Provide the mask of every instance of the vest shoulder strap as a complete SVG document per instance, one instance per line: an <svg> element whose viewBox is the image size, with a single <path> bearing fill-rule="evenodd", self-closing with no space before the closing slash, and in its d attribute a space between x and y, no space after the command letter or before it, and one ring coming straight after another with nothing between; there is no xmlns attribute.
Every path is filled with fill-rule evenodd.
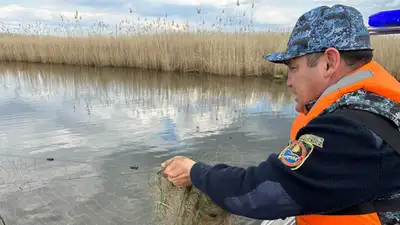
<svg viewBox="0 0 400 225"><path fill-rule="evenodd" d="M400 154L400 140L399 142L400 135L400 131L394 122L387 118L377 114L368 111L356 109L352 109L348 108L349 109L341 109L333 113L344 115L344 116L360 123L371 130L379 136L399 154Z"/></svg>
<svg viewBox="0 0 400 225"><path fill-rule="evenodd" d="M399 154L400 154L400 141L397 140L400 138L400 132L395 123L383 116L370 112L363 110L353 109L347 108L345 109L340 109L332 113L336 115L342 115L360 123L371 130L379 136ZM367 214L375 212L391 212L400 211L400 199L392 199L390 200L376 200L373 202L368 202L364 203L342 210L336 212L328 213L328 215L352 215Z"/></svg>

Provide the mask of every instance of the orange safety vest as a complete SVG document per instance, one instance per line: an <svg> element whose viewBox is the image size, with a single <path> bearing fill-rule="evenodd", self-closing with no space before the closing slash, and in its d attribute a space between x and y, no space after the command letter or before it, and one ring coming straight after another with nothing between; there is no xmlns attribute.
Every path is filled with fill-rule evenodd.
<svg viewBox="0 0 400 225"><path fill-rule="evenodd" d="M296 118L292 125L291 132L291 139L295 140L299 130L316 117L324 110L345 94L353 92L362 89L369 91L390 99L400 104L400 83L390 74L376 62L373 61L353 71L347 76L342 79L337 83L326 90L307 114L299 114ZM382 225L376 212L371 214L353 215L308 215L296 216L296 224L299 225L348 225Z"/></svg>

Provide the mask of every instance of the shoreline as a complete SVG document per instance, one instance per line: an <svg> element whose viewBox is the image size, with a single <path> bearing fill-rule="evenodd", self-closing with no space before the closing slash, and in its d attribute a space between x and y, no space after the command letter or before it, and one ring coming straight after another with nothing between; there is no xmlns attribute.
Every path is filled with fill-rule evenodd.
<svg viewBox="0 0 400 225"><path fill-rule="evenodd" d="M269 32L235 33L236 34L206 32L202 33L175 32L152 35L130 36L100 36L78 37L34 36L18 36L4 35L0 41L0 61L7 62L21 62L51 64L61 64L77 66L102 67L118 67L170 72L207 74L214 75L248 77L246 76L265 77L280 79L286 72L286 66L271 63L263 59L263 55L272 52L285 50L290 33L280 32ZM396 59L400 54L400 42L397 36L371 36L374 52L374 59L390 72L396 79L400 80L400 66Z"/></svg>

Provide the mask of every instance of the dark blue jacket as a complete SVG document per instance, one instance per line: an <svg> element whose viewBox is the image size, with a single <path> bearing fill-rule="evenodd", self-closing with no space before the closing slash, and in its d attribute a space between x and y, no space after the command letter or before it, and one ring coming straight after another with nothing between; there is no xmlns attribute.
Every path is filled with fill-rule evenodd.
<svg viewBox="0 0 400 225"><path fill-rule="evenodd" d="M264 161L258 165L247 168L234 167L224 164L219 164L213 166L198 162L193 167L190 175L193 185L207 195L218 205L230 213L256 219L270 220L305 214L319 214L343 209L365 201L369 201L379 197L384 197L400 189L400 156L379 137L368 129L351 120L339 115L332 113L315 118L298 132L296 139L309 133L323 139L322 145L313 143L312 150L307 147L307 157L299 168L295 169L283 163L278 154L272 154ZM309 146L309 142L302 141L303 146Z"/></svg>

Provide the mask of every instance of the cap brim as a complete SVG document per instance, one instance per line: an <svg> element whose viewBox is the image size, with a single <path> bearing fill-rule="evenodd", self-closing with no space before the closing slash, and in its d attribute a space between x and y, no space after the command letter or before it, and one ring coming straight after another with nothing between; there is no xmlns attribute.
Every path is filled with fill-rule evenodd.
<svg viewBox="0 0 400 225"><path fill-rule="evenodd" d="M283 64L288 60L291 58L284 52L278 52L276 53L275 53L264 55L264 59L269 61L273 63L276 63Z"/></svg>

